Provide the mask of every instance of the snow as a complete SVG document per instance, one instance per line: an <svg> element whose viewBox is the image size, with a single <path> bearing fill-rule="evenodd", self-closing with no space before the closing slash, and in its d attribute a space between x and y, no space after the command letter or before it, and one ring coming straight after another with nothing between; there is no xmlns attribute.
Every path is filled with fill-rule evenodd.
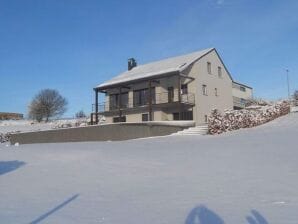
<svg viewBox="0 0 298 224"><path fill-rule="evenodd" d="M126 71L108 81L105 82L97 86L97 88L101 88L110 86L116 84L132 81L145 78L152 77L163 74L173 72L177 72L182 71L195 61L201 57L214 49L215 48L210 48L184 55L170 58L142 65L139 65L133 68L132 70Z"/></svg>
<svg viewBox="0 0 298 224"><path fill-rule="evenodd" d="M296 224L298 219L298 162L297 138L298 132L298 113L293 113L258 127L229 132L216 136L173 136L115 142L101 142L23 145L6 147L5 144L0 144L0 223L39 223L81 223L96 224L100 223L161 224L187 223L216 224L229 223L264 224L271 223Z"/></svg>
<svg viewBox="0 0 298 224"><path fill-rule="evenodd" d="M0 121L0 133L4 133L16 131L26 132L31 131L47 130L52 128L52 124L51 122L47 123L36 123L30 120L8 120L4 121Z"/></svg>

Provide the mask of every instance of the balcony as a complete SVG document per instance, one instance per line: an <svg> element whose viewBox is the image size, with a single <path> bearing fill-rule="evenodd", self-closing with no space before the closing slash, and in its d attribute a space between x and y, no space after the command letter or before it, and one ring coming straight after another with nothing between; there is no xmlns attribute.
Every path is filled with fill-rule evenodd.
<svg viewBox="0 0 298 224"><path fill-rule="evenodd" d="M191 107L195 105L195 96L193 93L181 94L181 99L179 99L177 91L173 92L165 92L153 94L151 97L151 104L152 108L173 108L182 106L186 107L189 106ZM121 99L121 105L119 105L119 102L103 102L98 104L98 113L107 115L111 113L117 113L119 110L124 111L143 110L148 109L149 105L149 95L138 97L129 97L125 100ZM92 106L92 111L95 112L95 103Z"/></svg>
<svg viewBox="0 0 298 224"><path fill-rule="evenodd" d="M246 102L246 100L245 99L233 96L233 102L234 108L241 109L245 108Z"/></svg>

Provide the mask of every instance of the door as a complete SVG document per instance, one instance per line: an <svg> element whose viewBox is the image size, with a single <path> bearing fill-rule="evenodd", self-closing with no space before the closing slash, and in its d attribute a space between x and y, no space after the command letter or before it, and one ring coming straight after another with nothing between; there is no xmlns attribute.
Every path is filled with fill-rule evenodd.
<svg viewBox="0 0 298 224"><path fill-rule="evenodd" d="M172 103L174 100L174 88L172 87L168 87L168 103Z"/></svg>

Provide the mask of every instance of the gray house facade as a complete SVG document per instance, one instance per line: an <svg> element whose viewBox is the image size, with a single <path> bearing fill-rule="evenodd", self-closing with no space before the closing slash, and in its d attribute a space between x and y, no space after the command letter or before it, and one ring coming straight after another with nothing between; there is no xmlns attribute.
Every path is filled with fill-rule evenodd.
<svg viewBox="0 0 298 224"><path fill-rule="evenodd" d="M128 60L128 70L106 82L99 85L94 88L95 94L95 102L91 116L92 123L97 124L100 117L105 116L105 123L126 122L162 121L185 120L191 120L195 121L197 125L207 122L208 116L213 108L222 111L235 108L242 109L245 104L245 100L252 97L252 88L234 81L215 48L207 49L176 57L166 59L142 65L138 65L133 58ZM105 94L105 102L99 102L99 93ZM241 99L241 104L235 101ZM243 86L245 89L245 94L243 94Z"/></svg>

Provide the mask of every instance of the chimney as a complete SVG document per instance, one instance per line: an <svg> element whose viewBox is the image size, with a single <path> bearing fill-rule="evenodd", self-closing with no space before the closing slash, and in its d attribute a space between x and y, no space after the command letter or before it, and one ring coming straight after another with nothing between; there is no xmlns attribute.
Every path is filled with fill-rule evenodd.
<svg viewBox="0 0 298 224"><path fill-rule="evenodd" d="M137 66L137 63L135 59L134 58L130 58L129 60L128 58L128 70L130 70Z"/></svg>

